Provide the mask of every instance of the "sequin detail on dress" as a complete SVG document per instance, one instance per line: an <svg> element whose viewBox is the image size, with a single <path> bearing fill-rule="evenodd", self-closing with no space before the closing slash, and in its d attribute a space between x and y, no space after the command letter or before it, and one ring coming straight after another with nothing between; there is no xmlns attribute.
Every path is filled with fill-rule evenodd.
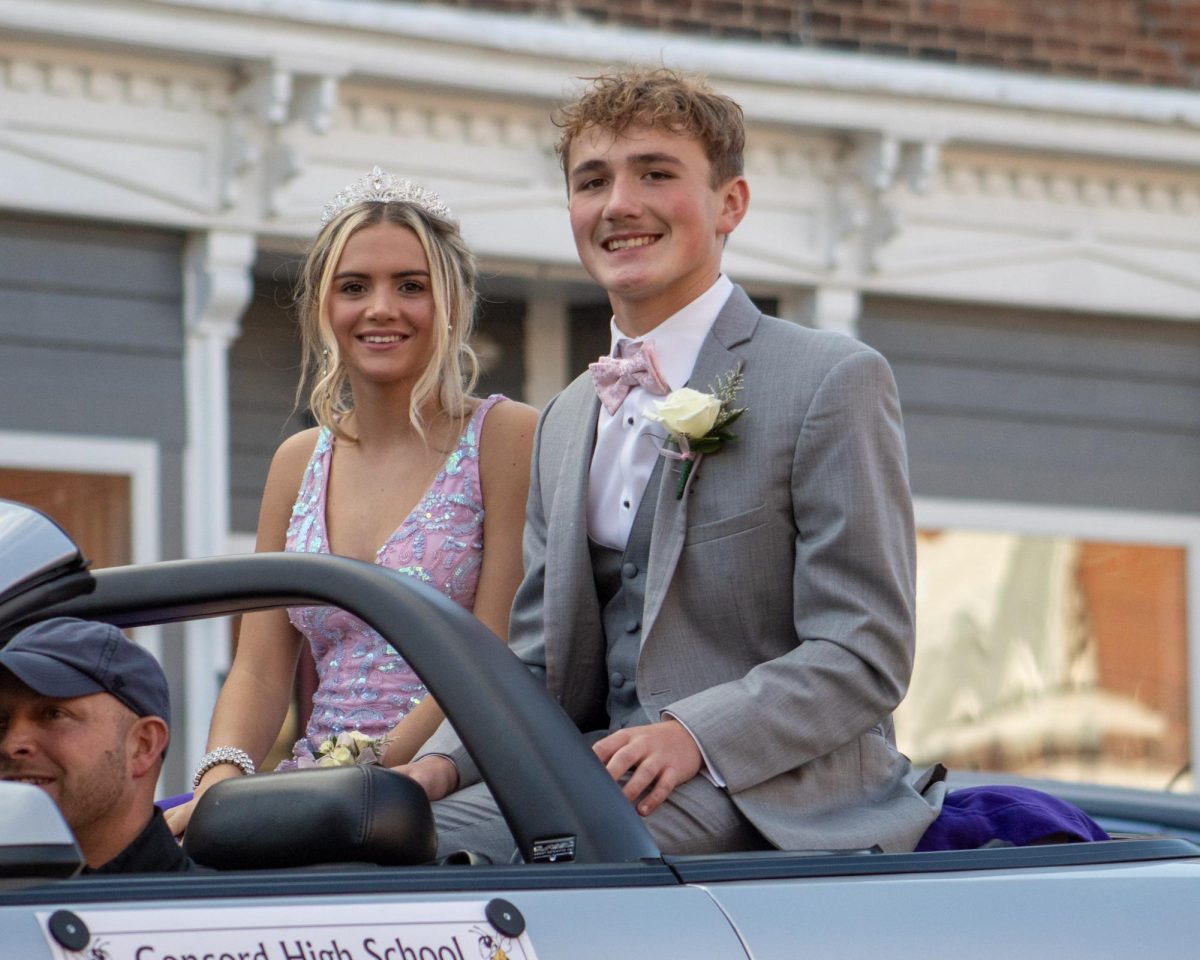
<svg viewBox="0 0 1200 960"><path fill-rule="evenodd" d="M305 737L294 744L293 759L280 765L280 770L292 766L297 758L309 757L322 740L354 728L372 737L384 735L423 698L427 690L406 662L385 643L380 635L361 620L337 608L326 606L289 607L289 621L310 641L319 683ZM375 562L434 587L468 611L473 610L482 556L483 501L479 473L479 439L486 413L504 397L493 394L473 414L457 444L420 501L378 551ZM321 429L289 521L286 550L295 552L330 553L326 525L326 492L334 441L331 430Z"/></svg>

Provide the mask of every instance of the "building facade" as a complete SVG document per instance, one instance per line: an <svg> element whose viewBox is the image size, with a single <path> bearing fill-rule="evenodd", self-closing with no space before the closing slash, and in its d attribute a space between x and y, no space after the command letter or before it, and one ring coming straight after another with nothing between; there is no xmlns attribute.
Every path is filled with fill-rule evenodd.
<svg viewBox="0 0 1200 960"><path fill-rule="evenodd" d="M1200 110L1198 41L1170 18L1196 3L1098 3L1082 25L1052 11L1079 4L899 3L414 3L365 0L0 0L0 494L43 505L62 520L100 565L250 549L267 462L280 439L305 422L294 401L299 349L288 306L295 265L331 194L377 164L438 191L455 210L486 274L478 347L485 361L485 385L540 406L607 345L607 305L574 258L549 114L587 76L620 63L651 62L704 73L746 110L752 210L727 247L726 270L767 308L788 319L861 337L889 357L900 385L921 539L922 649L939 653L921 662L902 719L911 753L1023 769L1031 762L1075 775L1153 782L1195 757L1200 744ZM176 781L203 750L209 714L228 660L228 625L217 622L151 632L176 687ZM1136 21L1132 7L1160 9Z"/></svg>

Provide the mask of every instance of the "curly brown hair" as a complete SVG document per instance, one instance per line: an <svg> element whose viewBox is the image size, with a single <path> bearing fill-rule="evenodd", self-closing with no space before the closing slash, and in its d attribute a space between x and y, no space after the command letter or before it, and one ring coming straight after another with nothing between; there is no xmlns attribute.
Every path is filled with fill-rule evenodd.
<svg viewBox="0 0 1200 960"><path fill-rule="evenodd" d="M742 173L745 136L743 110L732 99L716 93L702 77L664 68L633 67L620 72L580 78L591 83L580 97L560 108L553 120L562 132L555 148L565 174L571 144L584 130L595 127L618 136L631 126L649 126L692 136L701 144L710 163L713 188Z"/></svg>

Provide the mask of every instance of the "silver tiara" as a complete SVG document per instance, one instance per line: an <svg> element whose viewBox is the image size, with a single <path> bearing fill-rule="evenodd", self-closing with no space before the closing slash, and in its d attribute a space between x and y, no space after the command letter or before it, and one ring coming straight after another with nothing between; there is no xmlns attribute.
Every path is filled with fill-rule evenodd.
<svg viewBox="0 0 1200 960"><path fill-rule="evenodd" d="M377 164L369 174L348 185L323 207L321 222L322 228L347 207L364 202L406 202L414 204L431 214L443 219L452 219L451 211L438 195L407 179L399 178L383 171Z"/></svg>

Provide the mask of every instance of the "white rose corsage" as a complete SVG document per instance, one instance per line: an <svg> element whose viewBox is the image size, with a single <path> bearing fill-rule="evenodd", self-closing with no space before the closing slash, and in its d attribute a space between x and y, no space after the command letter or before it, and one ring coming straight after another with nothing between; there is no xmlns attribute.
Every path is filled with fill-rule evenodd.
<svg viewBox="0 0 1200 960"><path fill-rule="evenodd" d="M318 747L312 765L318 767L331 767L361 764L377 764L381 762L390 739L385 736L372 738L356 730L350 730L325 739Z"/></svg>
<svg viewBox="0 0 1200 960"><path fill-rule="evenodd" d="M719 451L725 443L735 440L736 436L728 429L747 409L733 407L736 395L744 386L740 364L737 369L717 380L711 392L706 393L685 387L672 391L658 405L655 411L643 414L648 419L662 424L668 431L666 443L661 451L663 456L683 461L675 497L681 499L691 471L699 456Z"/></svg>

